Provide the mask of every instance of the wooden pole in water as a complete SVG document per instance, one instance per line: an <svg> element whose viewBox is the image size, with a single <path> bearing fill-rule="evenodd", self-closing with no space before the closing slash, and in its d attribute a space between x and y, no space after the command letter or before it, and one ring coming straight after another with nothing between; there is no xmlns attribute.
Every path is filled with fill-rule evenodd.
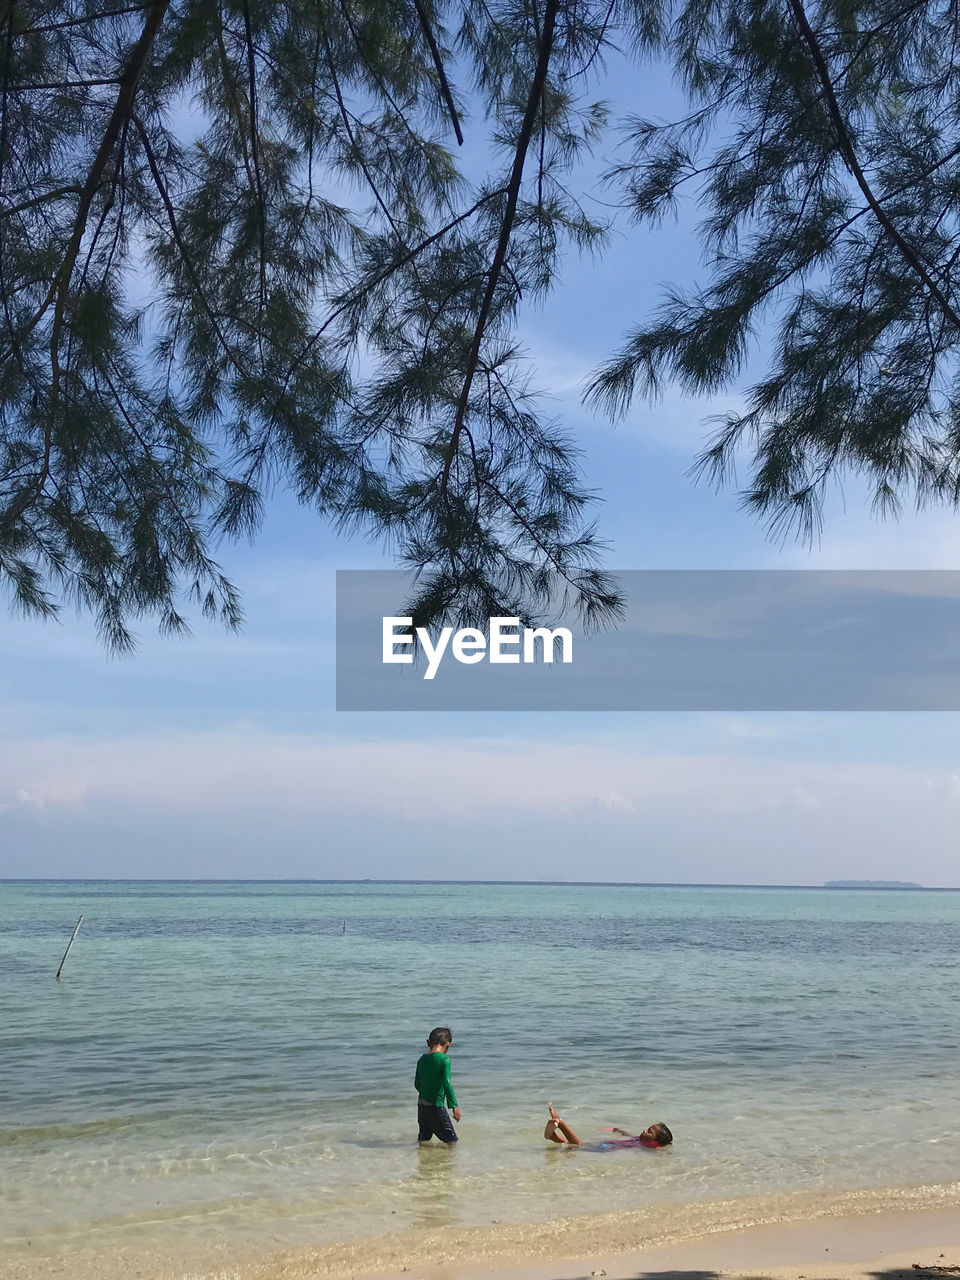
<svg viewBox="0 0 960 1280"><path fill-rule="evenodd" d="M56 979L59 983L62 969L84 918L81 914L63 956L56 974Z"/></svg>

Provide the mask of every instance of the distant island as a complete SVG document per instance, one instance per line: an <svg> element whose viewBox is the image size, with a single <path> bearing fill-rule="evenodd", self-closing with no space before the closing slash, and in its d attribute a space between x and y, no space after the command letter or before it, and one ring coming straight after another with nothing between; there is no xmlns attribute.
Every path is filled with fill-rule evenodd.
<svg viewBox="0 0 960 1280"><path fill-rule="evenodd" d="M885 880L832 880L824 883L825 888L840 889L923 889L922 885L912 882Z"/></svg>

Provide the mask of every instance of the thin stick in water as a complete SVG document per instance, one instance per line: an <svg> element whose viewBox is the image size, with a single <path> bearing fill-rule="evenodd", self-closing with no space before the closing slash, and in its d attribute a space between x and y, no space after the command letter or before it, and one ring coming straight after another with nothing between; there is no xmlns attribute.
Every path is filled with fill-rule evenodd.
<svg viewBox="0 0 960 1280"><path fill-rule="evenodd" d="M56 979L59 983L62 969L84 918L81 914L63 956L56 974Z"/></svg>

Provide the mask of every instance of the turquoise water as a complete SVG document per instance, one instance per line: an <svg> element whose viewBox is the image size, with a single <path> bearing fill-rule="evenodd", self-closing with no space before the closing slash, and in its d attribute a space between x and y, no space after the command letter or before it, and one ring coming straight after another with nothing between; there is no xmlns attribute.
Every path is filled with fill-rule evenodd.
<svg viewBox="0 0 960 1280"><path fill-rule="evenodd" d="M960 893L622 887L283 883L5 882L0 889L0 1237L5 1250L151 1240L175 1228L179 1239L311 1244L409 1228L517 1222L675 1201L954 1182L960 1133ZM453 1075L464 1113L458 1149L417 1149L412 1073L428 1029L439 1022L453 1025ZM672 1126L676 1143L670 1151L595 1153L547 1147L541 1138L548 1098L586 1139L615 1123L635 1131L658 1119ZM53 975L79 913L85 920L59 985Z"/></svg>

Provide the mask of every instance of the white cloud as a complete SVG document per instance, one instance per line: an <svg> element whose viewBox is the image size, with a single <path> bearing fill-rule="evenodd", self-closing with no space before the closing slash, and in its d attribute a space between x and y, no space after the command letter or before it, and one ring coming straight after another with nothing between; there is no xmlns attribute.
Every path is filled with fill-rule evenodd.
<svg viewBox="0 0 960 1280"><path fill-rule="evenodd" d="M957 775L883 764L792 761L765 754L659 752L621 739L576 744L534 740L356 741L267 731L248 724L209 732L159 733L89 740L66 736L0 743L0 805L39 810L115 805L162 812L275 811L291 814L389 817L419 824L505 812L551 815L597 810L626 821L652 808L700 814L707 823L711 814L817 811L872 814L893 808L916 812L954 808L958 792Z"/></svg>
<svg viewBox="0 0 960 1280"><path fill-rule="evenodd" d="M955 757L939 766L784 759L775 744L719 742L698 754L685 749L659 750L630 730L578 743L516 738L369 741L275 732L248 724L215 731L144 733L134 736L40 736L0 741L0 814L4 832L17 833L5 850L5 874L337 876L588 879L811 883L835 877L914 879L930 884L956 884L955 836L960 788Z"/></svg>
<svg viewBox="0 0 960 1280"><path fill-rule="evenodd" d="M871 515L862 484L851 482L845 485L845 496L836 492L826 506L823 533L820 544L811 549L793 541L784 546L779 557L779 567L805 569L951 570L960 569L960 520L954 512L938 507L919 512L907 509L899 519L879 519ZM927 593L923 580L918 574L913 589L918 595ZM943 584L927 583L934 594L942 594Z"/></svg>
<svg viewBox="0 0 960 1280"><path fill-rule="evenodd" d="M16 807L39 812L51 808L59 809L74 808L81 804L87 793L86 785L54 776L47 776L31 789L20 787L15 790L13 802L2 806L8 809Z"/></svg>
<svg viewBox="0 0 960 1280"><path fill-rule="evenodd" d="M615 792L608 792L594 798L596 805L606 812L615 814L634 815L637 811L636 805L627 797Z"/></svg>
<svg viewBox="0 0 960 1280"><path fill-rule="evenodd" d="M662 395L653 401L641 396L636 397L621 420L614 421L605 410L583 402L584 394L605 358L603 354L584 359L582 343L578 348L567 348L535 338L526 350L533 386L558 402L568 423L601 431L622 430L641 440L676 452L691 464L721 425L719 420L730 414L741 414L748 408L744 396L736 393L692 396L669 384L664 386Z"/></svg>

